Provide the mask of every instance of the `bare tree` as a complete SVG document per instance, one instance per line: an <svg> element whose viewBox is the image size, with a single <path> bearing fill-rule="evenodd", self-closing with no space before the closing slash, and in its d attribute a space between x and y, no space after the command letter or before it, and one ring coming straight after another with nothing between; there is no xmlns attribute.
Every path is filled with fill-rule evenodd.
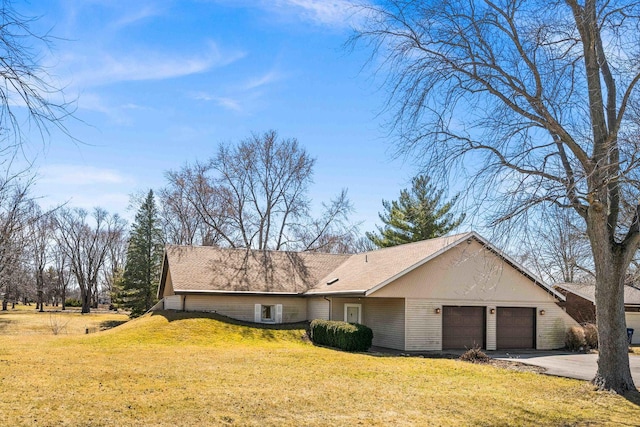
<svg viewBox="0 0 640 427"><path fill-rule="evenodd" d="M168 185L160 190L158 199L159 211L163 233L166 243L181 245L203 244L204 245L211 244L213 239L207 238L213 232L203 221L192 203L190 203L186 193L191 187L190 176L186 175L184 168L181 172L170 171L166 174Z"/></svg>
<svg viewBox="0 0 640 427"><path fill-rule="evenodd" d="M312 179L314 161L295 139L279 139L275 130L259 135L255 134L236 145L220 145L215 156L208 162L185 166L180 171L167 173L170 186L161 193L161 199L180 197L181 201L172 200L172 209L181 216L168 222L175 223L185 241L193 242L196 230L202 230L201 240L203 244L268 250L295 249L308 250L320 250L338 246L328 243L353 232L354 227L348 224L347 216L352 209L345 190L325 208L321 218L313 219L310 214L310 203L307 192Z"/></svg>
<svg viewBox="0 0 640 427"><path fill-rule="evenodd" d="M82 209L72 209L62 208L55 217L58 230L56 237L61 249L69 261L70 269L80 289L82 305L82 313L88 313L96 301L95 296L98 290L98 280L105 263L110 247L123 231L125 223L117 214L111 215L101 208L95 208L90 219L93 224L89 222L88 213Z"/></svg>
<svg viewBox="0 0 640 427"><path fill-rule="evenodd" d="M35 202L31 201L30 205L30 209L26 232L27 233L28 255L35 281L36 301L36 309L43 313L44 309L45 281L45 274L47 265L49 260L50 246L50 242L53 230L51 216L51 212L43 213L40 208Z"/></svg>
<svg viewBox="0 0 640 427"><path fill-rule="evenodd" d="M17 175L9 178L0 179L0 293L4 294L3 301L3 310L7 309L7 298L16 298L17 288L9 289L15 277L16 273L22 269L24 250L26 246L25 237L25 228L29 215L30 200L28 194L30 182L23 183Z"/></svg>
<svg viewBox="0 0 640 427"><path fill-rule="evenodd" d="M529 232L523 233L519 243L522 262L548 282L554 283L561 282L592 282L595 278L590 246L588 238L583 229L579 227L580 217L573 211L551 207L551 212L547 212L544 217L544 221L529 221L534 223L527 226Z"/></svg>
<svg viewBox="0 0 640 427"><path fill-rule="evenodd" d="M66 252L60 244L57 234L53 235L55 236L52 248L53 268L56 276L54 282L56 290L61 302L61 309L66 311L66 299L67 293L71 279L70 262ZM60 231L56 230L56 233Z"/></svg>
<svg viewBox="0 0 640 427"><path fill-rule="evenodd" d="M11 158L33 130L44 137L52 126L69 136L64 120L71 116L73 104L64 100L63 94L41 62L45 52L51 49L52 37L48 34L39 34L31 30L32 25L36 18L25 16L16 11L11 0L2 0L0 4L0 151L0 158Z"/></svg>
<svg viewBox="0 0 640 427"><path fill-rule="evenodd" d="M640 205L633 206L633 220L628 224L620 220L622 193L634 195L631 200L640 200L638 125L631 113L638 111L637 83L640 79L640 6L639 2L582 0L534 1L505 0L499 1L448 0L434 1L389 0L381 7L368 8L366 22L353 39L371 43L380 70L387 74L390 87L390 106L397 114L393 127L400 137L400 152L412 153L433 174L439 171L442 177L454 170L477 192L478 199L497 202L484 208L493 212L493 224L518 218L545 204L574 209L583 221L583 227L590 242L596 279L596 306L599 335L598 369L594 382L599 388L622 392L635 389L630 372L625 329L623 286L626 271L640 243Z"/></svg>

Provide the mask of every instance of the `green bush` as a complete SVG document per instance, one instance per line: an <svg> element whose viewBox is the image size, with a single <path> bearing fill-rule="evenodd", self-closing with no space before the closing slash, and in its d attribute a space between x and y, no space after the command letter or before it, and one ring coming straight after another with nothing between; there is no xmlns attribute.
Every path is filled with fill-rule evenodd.
<svg viewBox="0 0 640 427"><path fill-rule="evenodd" d="M584 333L587 346L593 349L598 349L598 330L596 325L592 323L588 323L583 326Z"/></svg>
<svg viewBox="0 0 640 427"><path fill-rule="evenodd" d="M585 337L585 333L583 328L579 326L573 326L567 331L565 339L566 348L571 351L581 351L586 347L587 343Z"/></svg>
<svg viewBox="0 0 640 427"><path fill-rule="evenodd" d="M373 332L369 327L359 324L354 324L338 321L330 321L317 319L312 321L310 326L311 340L316 344L338 348L347 351L366 351L372 346Z"/></svg>
<svg viewBox="0 0 640 427"><path fill-rule="evenodd" d="M65 305L69 307L81 307L82 305L82 301L81 303L80 299L74 298L69 298L65 300Z"/></svg>

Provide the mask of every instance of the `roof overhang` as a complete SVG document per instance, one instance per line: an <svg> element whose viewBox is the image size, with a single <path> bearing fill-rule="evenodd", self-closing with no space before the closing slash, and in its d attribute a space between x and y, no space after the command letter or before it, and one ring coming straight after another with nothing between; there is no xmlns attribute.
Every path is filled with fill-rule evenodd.
<svg viewBox="0 0 640 427"><path fill-rule="evenodd" d="M224 295L243 295L282 296L304 296L304 293L282 292L274 292L252 291L241 291L219 290L178 290L174 289L174 293L177 295L186 294L205 294L209 295L213 294Z"/></svg>
<svg viewBox="0 0 640 427"><path fill-rule="evenodd" d="M351 295L359 297L366 296L368 291L364 290L344 290L342 291L334 291L308 292L303 295L310 297L315 296L347 296Z"/></svg>

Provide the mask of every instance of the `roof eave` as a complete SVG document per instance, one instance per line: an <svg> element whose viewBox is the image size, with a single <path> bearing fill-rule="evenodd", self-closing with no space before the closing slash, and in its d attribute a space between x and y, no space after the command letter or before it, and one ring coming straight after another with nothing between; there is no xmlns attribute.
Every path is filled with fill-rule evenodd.
<svg viewBox="0 0 640 427"><path fill-rule="evenodd" d="M304 296L304 293L290 292L280 292L258 291L240 291L218 290L208 290L186 289L174 289L175 294L210 294L233 295L264 295L293 296Z"/></svg>
<svg viewBox="0 0 640 427"><path fill-rule="evenodd" d="M344 290L342 291L320 291L309 293L311 292L307 292L303 295L310 296L325 296L338 295L343 296L347 295L362 296L366 296L367 290Z"/></svg>

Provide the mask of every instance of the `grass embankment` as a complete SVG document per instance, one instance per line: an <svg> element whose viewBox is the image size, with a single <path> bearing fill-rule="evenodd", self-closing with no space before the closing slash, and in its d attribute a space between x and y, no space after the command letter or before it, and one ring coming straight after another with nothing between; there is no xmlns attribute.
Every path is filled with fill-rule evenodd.
<svg viewBox="0 0 640 427"><path fill-rule="evenodd" d="M313 346L302 339L303 329L261 329L221 322L213 316L197 317L180 313L163 313L146 316L105 332L87 335L0 335L0 425L75 425L91 426L158 425L185 426L218 425L537 425L636 425L640 419L640 407L624 397L594 392L589 383L476 365L453 360L374 356L366 354L350 354Z"/></svg>

